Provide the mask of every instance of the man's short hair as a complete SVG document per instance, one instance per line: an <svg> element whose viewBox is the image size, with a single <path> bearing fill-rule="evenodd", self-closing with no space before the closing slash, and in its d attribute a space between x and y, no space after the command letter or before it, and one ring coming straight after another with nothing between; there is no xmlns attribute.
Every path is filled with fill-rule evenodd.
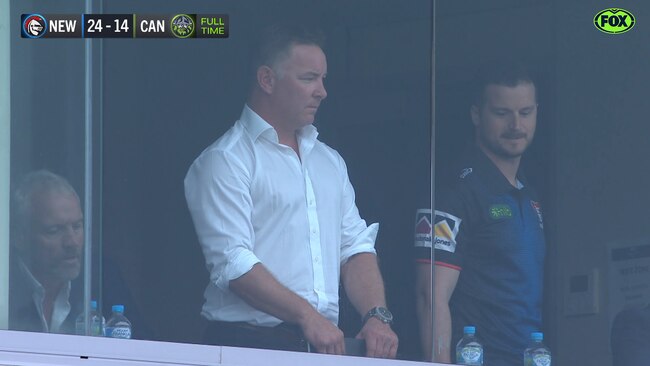
<svg viewBox="0 0 650 366"><path fill-rule="evenodd" d="M507 60L492 60L480 66L472 81L472 105L480 106L484 103L485 90L488 85L499 85L503 86L514 87L522 83L530 83L536 86L535 80L533 76L525 65L517 61Z"/></svg>
<svg viewBox="0 0 650 366"><path fill-rule="evenodd" d="M47 170L43 170L33 171L25 175L16 188L12 196L12 203L11 207L12 215L12 229L22 232L29 227L31 203L32 196L36 193L45 192L55 192L73 195L78 199L78 195L74 189L66 179Z"/></svg>
<svg viewBox="0 0 650 366"><path fill-rule="evenodd" d="M259 34L255 44L251 75L255 75L259 67L265 65L271 67L277 72L276 65L289 55L290 50L293 45L314 45L323 48L325 40L324 34L319 30L304 25L292 24L288 25L282 24L275 24L264 28Z"/></svg>

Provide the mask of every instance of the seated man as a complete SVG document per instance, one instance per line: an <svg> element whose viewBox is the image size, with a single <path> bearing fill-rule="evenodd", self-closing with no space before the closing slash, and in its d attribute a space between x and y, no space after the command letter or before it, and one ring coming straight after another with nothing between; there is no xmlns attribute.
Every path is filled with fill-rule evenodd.
<svg viewBox="0 0 650 366"><path fill-rule="evenodd" d="M14 192L12 199L12 243L10 255L9 329L17 330L74 334L76 317L83 312L83 279L80 275L83 261L84 241L83 216L78 195L66 179L46 170L39 170L26 175ZM144 323L117 266L103 257L101 306L108 316L112 304L124 304L127 316L133 325L133 338L151 339L151 331Z"/></svg>
<svg viewBox="0 0 650 366"><path fill-rule="evenodd" d="M78 277L82 266L83 240L83 219L78 196L69 183L63 178L50 172L42 170L28 174L15 191L13 198L13 221L14 226L10 265L9 314L9 329L20 330L63 333L74 333L74 320L82 310L82 300L77 292L71 299L72 288L71 282Z"/></svg>

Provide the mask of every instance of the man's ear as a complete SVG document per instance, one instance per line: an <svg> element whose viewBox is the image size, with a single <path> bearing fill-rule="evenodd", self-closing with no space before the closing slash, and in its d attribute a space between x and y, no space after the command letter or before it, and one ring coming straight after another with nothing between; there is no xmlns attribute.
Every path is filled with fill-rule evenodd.
<svg viewBox="0 0 650 366"><path fill-rule="evenodd" d="M276 76L273 70L268 66L262 65L257 70L257 82L259 86L265 93L270 94L273 92L275 81Z"/></svg>
<svg viewBox="0 0 650 366"><path fill-rule="evenodd" d="M475 105L472 105L470 108L470 113L473 125L476 126L478 126L480 122L480 119L479 112L480 114L479 107Z"/></svg>

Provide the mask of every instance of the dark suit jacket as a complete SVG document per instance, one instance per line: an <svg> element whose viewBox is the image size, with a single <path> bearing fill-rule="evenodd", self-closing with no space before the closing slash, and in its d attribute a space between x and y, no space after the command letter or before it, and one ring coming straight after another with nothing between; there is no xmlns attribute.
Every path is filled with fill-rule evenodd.
<svg viewBox="0 0 650 366"><path fill-rule="evenodd" d="M33 289L28 277L20 267L19 262L19 258L15 253L11 253L10 257L9 288L9 329L14 330L41 332L45 331L42 325L40 317L33 299ZM83 311L83 299L82 292L83 286L77 279L72 283L69 301L71 306L71 310L61 327L60 333L74 334L75 330L75 317Z"/></svg>
<svg viewBox="0 0 650 366"><path fill-rule="evenodd" d="M611 342L614 366L646 366L650 365L650 305L640 309L626 309L617 314L612 327Z"/></svg>
<svg viewBox="0 0 650 366"><path fill-rule="evenodd" d="M9 317L9 330L15 330L41 332L45 332L33 299L32 287L27 277L20 268L19 259L16 253L10 252ZM152 339L152 333L150 329L145 323L119 270L112 261L104 261L102 277L102 309L107 321L111 315L111 306L115 304L125 304L125 314L132 324L132 337L138 339ZM83 275L72 281L69 300L71 307L71 311L62 325L59 333L75 334L75 321L77 316L83 312Z"/></svg>

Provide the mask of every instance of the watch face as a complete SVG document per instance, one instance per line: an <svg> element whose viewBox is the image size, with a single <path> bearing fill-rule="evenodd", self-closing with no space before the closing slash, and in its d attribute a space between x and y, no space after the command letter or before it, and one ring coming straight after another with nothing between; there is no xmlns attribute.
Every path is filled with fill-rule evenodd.
<svg viewBox="0 0 650 366"><path fill-rule="evenodd" d="M388 322L392 321L393 316L392 316L391 312L387 309L382 307L379 307L375 310L377 310L377 314L386 321Z"/></svg>
<svg viewBox="0 0 650 366"><path fill-rule="evenodd" d="M393 319L393 316L391 312L387 309L383 307L375 307L368 312L364 318L363 321L364 324L371 317L375 317L381 321L385 323L392 323Z"/></svg>

